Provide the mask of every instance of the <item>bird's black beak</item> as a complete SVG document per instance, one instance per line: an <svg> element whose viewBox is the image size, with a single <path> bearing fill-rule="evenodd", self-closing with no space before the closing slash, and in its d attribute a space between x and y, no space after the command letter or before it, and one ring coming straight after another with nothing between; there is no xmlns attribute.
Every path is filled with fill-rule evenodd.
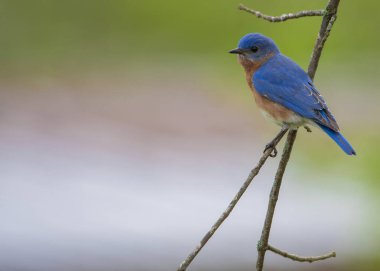
<svg viewBox="0 0 380 271"><path fill-rule="evenodd" d="M235 49L234 49L230 51L229 52L229 53L234 54L242 54L245 52L241 49L237 48Z"/></svg>

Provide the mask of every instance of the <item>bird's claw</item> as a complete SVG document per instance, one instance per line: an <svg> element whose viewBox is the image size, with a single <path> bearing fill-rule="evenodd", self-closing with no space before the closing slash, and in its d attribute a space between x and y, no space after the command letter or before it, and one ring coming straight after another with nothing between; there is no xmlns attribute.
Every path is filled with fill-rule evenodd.
<svg viewBox="0 0 380 271"><path fill-rule="evenodd" d="M268 149L272 149L271 153L268 155L273 158L277 156L277 150L273 143L272 142L266 145L264 151L263 150L264 154Z"/></svg>
<svg viewBox="0 0 380 271"><path fill-rule="evenodd" d="M305 125L304 127L306 131L310 133L311 131L312 133L312 131L310 127Z"/></svg>

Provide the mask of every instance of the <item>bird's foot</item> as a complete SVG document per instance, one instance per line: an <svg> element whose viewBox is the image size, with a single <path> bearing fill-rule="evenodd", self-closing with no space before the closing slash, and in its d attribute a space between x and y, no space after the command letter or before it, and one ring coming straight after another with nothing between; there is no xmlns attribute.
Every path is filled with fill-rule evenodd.
<svg viewBox="0 0 380 271"><path fill-rule="evenodd" d="M305 125L304 126L305 130L310 133L312 132L311 128L309 126Z"/></svg>
<svg viewBox="0 0 380 271"><path fill-rule="evenodd" d="M264 150L263 153L265 153L268 149L272 149L271 153L268 155L273 158L277 156L277 150L275 146L273 141L272 141L266 145Z"/></svg>
<svg viewBox="0 0 380 271"><path fill-rule="evenodd" d="M277 134L275 138L265 146L264 153L268 150L271 149L269 156L273 158L276 157L278 152L277 151L276 147L275 147L281 139L286 133L288 131L288 127L284 126L285 127L282 127L281 131Z"/></svg>

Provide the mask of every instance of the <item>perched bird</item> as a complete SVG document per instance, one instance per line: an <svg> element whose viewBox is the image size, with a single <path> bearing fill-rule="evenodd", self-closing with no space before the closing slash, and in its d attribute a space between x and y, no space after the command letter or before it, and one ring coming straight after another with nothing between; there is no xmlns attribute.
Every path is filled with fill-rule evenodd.
<svg viewBox="0 0 380 271"><path fill-rule="evenodd" d="M326 103L308 75L299 65L281 53L273 40L259 33L246 34L239 42L238 47L229 52L233 54L238 54L238 60L245 70L247 82L253 93L256 102L263 114L273 120L284 129L295 129L303 125L309 132L308 124L318 126L338 144L344 152L350 155L357 155L354 149L339 131L338 125L334 117L328 108Z"/></svg>

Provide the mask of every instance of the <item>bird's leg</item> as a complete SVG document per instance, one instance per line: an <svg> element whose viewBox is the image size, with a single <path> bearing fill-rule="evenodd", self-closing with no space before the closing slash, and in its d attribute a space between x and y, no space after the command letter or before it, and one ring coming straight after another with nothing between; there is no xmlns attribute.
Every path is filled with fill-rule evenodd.
<svg viewBox="0 0 380 271"><path fill-rule="evenodd" d="M306 131L310 133L311 132L312 132L311 128L309 126L305 125L304 124L304 129L305 127Z"/></svg>
<svg viewBox="0 0 380 271"><path fill-rule="evenodd" d="M272 157L276 157L277 153L276 145L286 133L288 131L288 127L284 126L272 141L270 142L265 146L264 153L269 149L272 149L271 154L268 156Z"/></svg>

